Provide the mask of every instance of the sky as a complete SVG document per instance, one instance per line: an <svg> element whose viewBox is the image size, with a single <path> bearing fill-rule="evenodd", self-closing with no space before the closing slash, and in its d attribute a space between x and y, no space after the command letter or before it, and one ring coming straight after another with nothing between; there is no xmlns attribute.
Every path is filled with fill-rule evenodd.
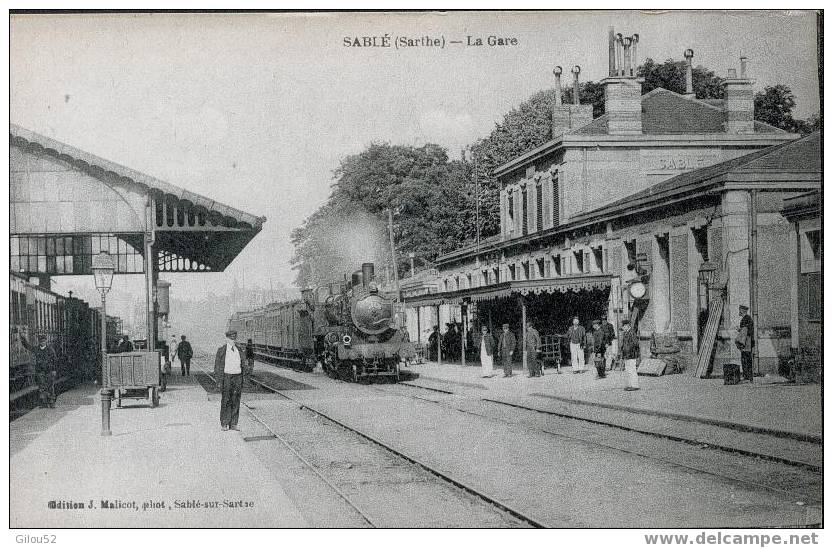
<svg viewBox="0 0 833 548"><path fill-rule="evenodd" d="M506 12L279 14L138 14L12 15L10 33L10 122L267 219L262 231L223 273L165 276L173 283L172 294L188 299L229 291L235 280L240 285L292 284L290 232L327 199L340 158L360 152L372 142L412 145L439 143L455 158L466 144L487 136L504 114L541 89L552 88L552 67L581 65L581 80L601 80L607 73L607 27L627 35L639 33L639 59L682 59L683 49L693 48L695 61L724 76L747 55L756 90L783 82L796 96L795 116L804 118L819 111L815 14L807 12ZM345 46L345 37L386 36L395 39L445 38L447 47L371 48ZM448 43L492 36L517 39L517 46L477 46ZM115 290L142 292L141 284L127 278L116 281ZM56 291L74 287L75 281L57 278Z"/></svg>

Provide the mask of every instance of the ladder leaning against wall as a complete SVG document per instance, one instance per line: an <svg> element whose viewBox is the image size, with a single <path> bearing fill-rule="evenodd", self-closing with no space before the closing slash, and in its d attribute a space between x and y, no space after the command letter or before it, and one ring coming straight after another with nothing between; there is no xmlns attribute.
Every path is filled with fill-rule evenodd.
<svg viewBox="0 0 833 548"><path fill-rule="evenodd" d="M709 289L715 297L709 301L709 316L703 334L699 352L697 356L697 362L694 372L694 377L702 377L706 371L712 358L717 335L725 306L726 290L728 282L728 275L722 268L713 274L713 278L709 284Z"/></svg>

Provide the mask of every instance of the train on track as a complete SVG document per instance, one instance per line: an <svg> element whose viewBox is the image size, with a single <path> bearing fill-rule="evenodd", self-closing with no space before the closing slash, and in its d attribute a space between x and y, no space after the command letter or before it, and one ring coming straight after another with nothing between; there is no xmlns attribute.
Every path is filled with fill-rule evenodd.
<svg viewBox="0 0 833 548"><path fill-rule="evenodd" d="M33 355L22 346L19 337L23 337L32 345L36 344L36 335L43 332L47 337L47 344L54 349L58 357L58 372L56 390L84 380L92 380L100 366L100 312L78 298L60 295L30 282L25 278L10 272L10 354L9 358L10 372L9 382L10 412L15 413L32 405L38 398L38 391L34 378Z"/></svg>
<svg viewBox="0 0 833 548"><path fill-rule="evenodd" d="M255 310L235 313L227 325L238 332L238 344L244 346L251 338L256 359L289 366L297 370L312 371L318 363L330 377L356 382L384 376L399 381L400 363L414 356L414 346L408 339L403 326L402 315L392 294L384 292L375 278L373 263L364 263L361 269L353 273L349 281L332 283L313 289L303 290L301 300L271 304Z"/></svg>

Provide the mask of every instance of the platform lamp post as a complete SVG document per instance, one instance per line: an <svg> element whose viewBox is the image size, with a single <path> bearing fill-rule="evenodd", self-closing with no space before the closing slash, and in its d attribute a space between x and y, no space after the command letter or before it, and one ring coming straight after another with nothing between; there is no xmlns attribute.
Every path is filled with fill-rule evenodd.
<svg viewBox="0 0 833 548"><path fill-rule="evenodd" d="M101 325L101 341L102 387L100 392L102 405L102 425L101 436L111 436L110 423L110 405L113 393L112 389L105 387L104 376L107 352L106 343L106 296L111 287L115 266L113 259L107 252L102 252L92 258L92 269L96 287L100 291L102 302Z"/></svg>

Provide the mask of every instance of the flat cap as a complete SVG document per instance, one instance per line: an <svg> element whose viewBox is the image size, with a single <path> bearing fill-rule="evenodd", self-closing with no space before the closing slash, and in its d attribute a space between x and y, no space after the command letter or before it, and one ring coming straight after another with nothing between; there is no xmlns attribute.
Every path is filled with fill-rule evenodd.
<svg viewBox="0 0 833 548"><path fill-rule="evenodd" d="M237 335L237 331L234 329L230 329L225 332L225 336Z"/></svg>

